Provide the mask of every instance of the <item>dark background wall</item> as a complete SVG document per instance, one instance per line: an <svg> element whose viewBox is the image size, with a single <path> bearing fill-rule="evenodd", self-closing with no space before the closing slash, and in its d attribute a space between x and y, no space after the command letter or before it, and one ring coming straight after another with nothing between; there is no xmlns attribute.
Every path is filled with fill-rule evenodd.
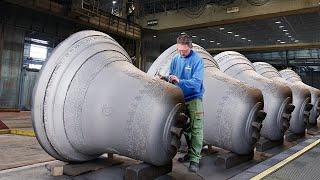
<svg viewBox="0 0 320 180"><path fill-rule="evenodd" d="M33 70L28 69L28 63L45 63L40 61L31 61L28 56L28 45L37 43L32 41L32 39L37 39L45 41L47 43L39 45L48 47L48 55L50 55L50 51L62 41L70 35L81 30L94 29L94 28L63 18L48 14L17 6L6 3L1 3L0 10L0 109L14 109L29 110L30 108L32 90L37 76L37 72ZM135 40L121 37L111 33L105 32L115 39L118 43L124 47L130 56L135 56Z"/></svg>

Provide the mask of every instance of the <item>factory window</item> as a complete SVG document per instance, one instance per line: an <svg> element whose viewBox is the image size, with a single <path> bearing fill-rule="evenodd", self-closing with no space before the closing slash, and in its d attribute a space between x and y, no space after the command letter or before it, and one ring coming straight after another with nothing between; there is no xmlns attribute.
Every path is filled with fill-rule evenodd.
<svg viewBox="0 0 320 180"><path fill-rule="evenodd" d="M42 66L41 64L28 64L28 69L30 70L34 69L35 70L40 70Z"/></svg>
<svg viewBox="0 0 320 180"><path fill-rule="evenodd" d="M45 60L47 58L47 54L48 48L45 46L38 45L34 44L31 44L30 49L30 57L34 59L41 60Z"/></svg>

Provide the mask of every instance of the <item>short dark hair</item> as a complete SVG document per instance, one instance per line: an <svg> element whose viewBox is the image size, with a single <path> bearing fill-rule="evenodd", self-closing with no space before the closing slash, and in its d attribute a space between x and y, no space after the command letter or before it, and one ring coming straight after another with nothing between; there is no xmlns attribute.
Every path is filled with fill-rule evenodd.
<svg viewBox="0 0 320 180"><path fill-rule="evenodd" d="M190 47L192 47L192 40L189 35L185 34L181 35L179 35L177 39L177 44L188 45Z"/></svg>

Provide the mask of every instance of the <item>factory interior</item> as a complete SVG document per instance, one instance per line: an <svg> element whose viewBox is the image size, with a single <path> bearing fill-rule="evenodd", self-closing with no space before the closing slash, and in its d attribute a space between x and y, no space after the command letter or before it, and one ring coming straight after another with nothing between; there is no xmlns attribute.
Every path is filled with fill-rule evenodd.
<svg viewBox="0 0 320 180"><path fill-rule="evenodd" d="M320 0L1 0L0 5L0 180L165 180L216 180L226 179L241 180L250 179L255 180L320 179Z"/></svg>

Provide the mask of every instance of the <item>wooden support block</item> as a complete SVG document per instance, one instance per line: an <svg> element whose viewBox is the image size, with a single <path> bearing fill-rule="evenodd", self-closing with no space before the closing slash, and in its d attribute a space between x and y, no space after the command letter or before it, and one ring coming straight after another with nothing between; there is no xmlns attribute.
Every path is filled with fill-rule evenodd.
<svg viewBox="0 0 320 180"><path fill-rule="evenodd" d="M289 131L285 134L285 140L289 142L297 141L297 140L302 138L305 137L305 133L300 134L296 134Z"/></svg>
<svg viewBox="0 0 320 180"><path fill-rule="evenodd" d="M63 166L66 164L62 162L62 163L59 162L57 163L46 164L45 167L50 171L50 175L53 176L59 176L63 175Z"/></svg>
<svg viewBox="0 0 320 180"><path fill-rule="evenodd" d="M320 133L320 130L317 125L313 125L315 126L311 126L307 128L307 134L314 135L316 135Z"/></svg>
<svg viewBox="0 0 320 180"><path fill-rule="evenodd" d="M279 146L283 144L283 139L282 139L278 141L272 141L263 137L260 137L259 141L256 144L256 150L262 152L277 146Z"/></svg>
<svg viewBox="0 0 320 180"><path fill-rule="evenodd" d="M76 176L93 171L94 171L105 168L121 164L124 162L114 159L107 158L103 157L100 157L100 158L90 161L82 163L68 164L63 167L63 174L71 176Z"/></svg>
<svg viewBox="0 0 320 180"><path fill-rule="evenodd" d="M145 163L143 163L135 165L130 166L126 168L125 176L125 180L145 180L154 179L158 177L162 176L171 172L172 170L172 161L170 164L162 166L156 166Z"/></svg>
<svg viewBox="0 0 320 180"><path fill-rule="evenodd" d="M52 177L53 176L59 176L63 175L63 166L55 166L57 167L53 167L50 169Z"/></svg>
<svg viewBox="0 0 320 180"><path fill-rule="evenodd" d="M247 162L253 159L254 155L254 152L251 153L247 155L240 155L230 152L226 153L223 153L219 154L215 162L215 165L222 167L226 169L228 169L236 166L242 163Z"/></svg>
<svg viewBox="0 0 320 180"><path fill-rule="evenodd" d="M220 149L216 149L218 148L211 146L213 145L208 145L208 148L203 148L201 152L202 153L206 155L209 155L218 153Z"/></svg>

